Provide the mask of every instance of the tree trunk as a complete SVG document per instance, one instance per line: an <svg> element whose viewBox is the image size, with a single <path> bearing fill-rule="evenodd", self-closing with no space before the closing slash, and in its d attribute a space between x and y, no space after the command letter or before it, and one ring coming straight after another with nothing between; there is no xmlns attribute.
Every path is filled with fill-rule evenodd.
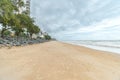
<svg viewBox="0 0 120 80"><path fill-rule="evenodd" d="M19 32L16 32L17 42L19 39Z"/></svg>
<svg viewBox="0 0 120 80"><path fill-rule="evenodd" d="M30 34L30 39L32 39L32 34Z"/></svg>

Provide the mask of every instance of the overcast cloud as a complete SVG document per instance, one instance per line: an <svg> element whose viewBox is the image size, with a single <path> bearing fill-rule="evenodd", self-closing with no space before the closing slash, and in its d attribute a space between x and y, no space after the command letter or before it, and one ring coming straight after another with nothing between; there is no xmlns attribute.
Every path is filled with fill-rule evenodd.
<svg viewBox="0 0 120 80"><path fill-rule="evenodd" d="M120 35L119 37L120 31L120 0L31 0L31 16L35 18L36 22L41 28L44 31L48 32L51 36L56 38L60 40L73 40L96 39L120 39Z"/></svg>

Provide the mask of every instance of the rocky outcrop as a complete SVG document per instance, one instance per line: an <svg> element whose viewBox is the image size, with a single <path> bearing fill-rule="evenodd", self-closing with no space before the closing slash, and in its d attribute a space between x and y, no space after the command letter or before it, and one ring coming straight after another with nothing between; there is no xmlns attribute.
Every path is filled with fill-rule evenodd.
<svg viewBox="0 0 120 80"><path fill-rule="evenodd" d="M33 39L27 38L17 38L5 37L7 38L2 39L4 38L0 38L0 44L1 48L3 46L20 46L24 45L33 44L40 43L48 41L49 40L47 40L40 38Z"/></svg>

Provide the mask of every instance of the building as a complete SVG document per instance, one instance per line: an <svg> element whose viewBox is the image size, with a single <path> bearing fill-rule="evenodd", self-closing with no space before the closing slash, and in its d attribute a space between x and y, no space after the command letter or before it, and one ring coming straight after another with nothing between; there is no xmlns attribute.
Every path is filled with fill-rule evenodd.
<svg viewBox="0 0 120 80"><path fill-rule="evenodd" d="M30 16L30 1L32 0L24 0L25 2L25 7L28 15L29 14Z"/></svg>
<svg viewBox="0 0 120 80"><path fill-rule="evenodd" d="M30 1L32 0L23 0L25 6L20 8L19 9L20 12L18 13L25 13L29 15L30 15Z"/></svg>

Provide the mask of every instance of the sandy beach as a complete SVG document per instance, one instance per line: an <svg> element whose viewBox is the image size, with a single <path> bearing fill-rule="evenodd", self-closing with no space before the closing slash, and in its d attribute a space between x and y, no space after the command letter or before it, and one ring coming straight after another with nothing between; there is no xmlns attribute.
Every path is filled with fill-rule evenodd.
<svg viewBox="0 0 120 80"><path fill-rule="evenodd" d="M40 43L42 44L37 44L26 46L18 47L14 47L10 49L6 48L1 48L0 51L0 80L120 80L120 55L118 54L111 53L109 52L99 51L87 48L69 44L64 43L55 41L49 41L51 42Z"/></svg>

